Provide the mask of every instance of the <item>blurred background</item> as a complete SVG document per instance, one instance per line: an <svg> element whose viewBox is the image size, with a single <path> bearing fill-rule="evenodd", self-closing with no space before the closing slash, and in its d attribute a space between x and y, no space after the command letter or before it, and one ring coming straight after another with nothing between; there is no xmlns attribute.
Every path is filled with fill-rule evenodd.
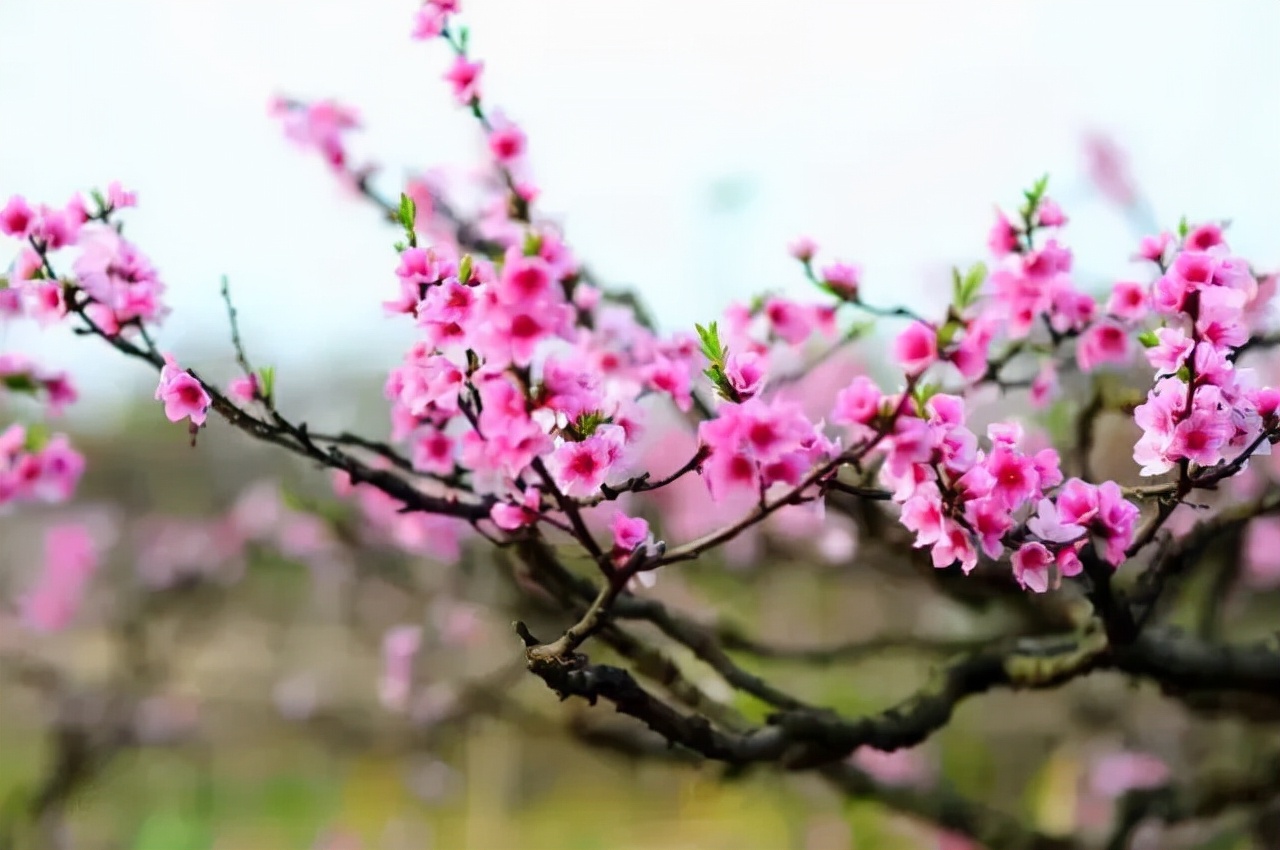
<svg viewBox="0 0 1280 850"><path fill-rule="evenodd" d="M603 280L636 288L666 329L689 327L760 291L805 291L785 244L800 233L816 237L827 257L861 264L868 301L925 304L950 288L949 267L983 257L994 204L1010 207L1041 173L1072 220L1067 232L1081 280L1103 285L1125 274L1139 235L1179 220L1231 219L1231 246L1264 269L1279 263L1280 6L1272 2L901 2L683 3L676 0L468 0L463 9L475 54L486 62L485 96L526 129L542 207L563 222L570 244ZM150 745L99 764L64 823L76 848L581 848L935 848L939 840L803 778L758 776L727 784L713 767L666 766L573 744L600 732L598 710L557 706L543 685L510 668L520 654L507 625L516 594L467 556L445 571L436 552L407 559L355 534L325 479L214 427L194 453L149 400L155 376L93 343L28 323L0 327L0 351L23 351L75 375L84 400L66 415L91 464L75 514L118 536L106 582L75 629L37 648L83 697L64 710L112 713L96 685L144 681L150 701L130 706L126 725ZM352 148L392 193L406 174L432 169L460 184L478 163L478 136L441 81L447 51L408 39L415 3L348 0L2 0L0 15L0 194L55 201L116 178L140 195L127 230L160 270L174 311L159 339L185 362L214 372L230 364L218 280L229 277L253 358L278 366L281 402L302 417L385 434L381 381L412 338L409 326L384 320L379 304L394 292L392 234L374 211L336 185L319 160L288 145L266 107L271 97L332 98L357 106L365 126ZM967 704L945 734L882 768L916 782L939 776L1055 831L1105 821L1107 790L1091 780L1099 759L1134 750L1193 761L1204 752L1182 747L1189 718L1154 699L1107 680L1057 695L994 696ZM716 563L688 570L656 590L684 610L712 614L711 599L764 634L817 643L910 633L967 641L1001 625L871 574L840 568L858 542L835 534L819 557L784 540L757 544L795 568L783 575ZM0 699L0 817L22 805L67 750L34 691L3 686ZM857 664L773 672L802 692L851 712L879 709L915 689L932 658L908 652ZM391 712L377 698L384 631L404 621L428 624L413 707ZM38 568L42 528L63 516L28 513L0 519L1 596L15 596ZM1089 177L1100 138L1125 151L1138 194L1121 203ZM245 551L220 554L216 521L237 509L275 522ZM1240 730L1224 723L1194 746L1221 754L1241 745ZM0 641L21 642L15 623L0 620ZM169 541L150 559L141 540Z"/></svg>

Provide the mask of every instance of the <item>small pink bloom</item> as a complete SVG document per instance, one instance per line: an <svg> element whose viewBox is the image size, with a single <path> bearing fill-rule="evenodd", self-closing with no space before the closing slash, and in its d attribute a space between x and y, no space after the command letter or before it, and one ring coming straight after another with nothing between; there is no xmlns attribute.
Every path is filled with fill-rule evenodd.
<svg viewBox="0 0 1280 850"><path fill-rule="evenodd" d="M483 62L471 62L465 56L459 55L443 78L451 85L454 96L460 104L467 105L480 96L480 79L483 68Z"/></svg>
<svg viewBox="0 0 1280 850"><path fill-rule="evenodd" d="M36 221L35 211L29 206L23 197L14 194L0 211L0 231L10 236L22 239L29 235Z"/></svg>
<svg viewBox="0 0 1280 850"><path fill-rule="evenodd" d="M756 395L764 386L766 365L763 357L753 352L741 352L733 351L727 356L725 364L725 374L730 384L744 401Z"/></svg>
<svg viewBox="0 0 1280 850"><path fill-rule="evenodd" d="M207 410L213 401L198 380L187 372L180 369L171 356L166 356L166 366L162 370L160 382L155 393L155 399L164 402L166 417L172 422L176 422L188 417L194 425L201 425L205 422Z"/></svg>
<svg viewBox="0 0 1280 850"><path fill-rule="evenodd" d="M1015 510L1031 498L1038 488L1038 478L1033 461L1008 447L998 446L991 451L986 461L986 465L994 480L991 497L999 500L1008 509Z"/></svg>
<svg viewBox="0 0 1280 850"><path fill-rule="evenodd" d="M107 205L116 210L125 208L136 207L137 203L137 192L125 190L119 181L111 181L108 186L106 193Z"/></svg>
<svg viewBox="0 0 1280 850"><path fill-rule="evenodd" d="M1021 586L1038 593L1046 592L1049 588L1050 576L1050 569L1054 562L1054 558L1047 548L1039 543L1031 542L1023 545L1013 554L1012 563L1015 577Z"/></svg>
<svg viewBox="0 0 1280 850"><path fill-rule="evenodd" d="M1183 366L1194 347L1194 341L1177 328L1163 327L1154 331L1159 344L1144 351L1148 362L1162 374L1174 374Z"/></svg>
<svg viewBox="0 0 1280 850"><path fill-rule="evenodd" d="M945 520L942 538L934 546L931 552L932 564L939 569L946 568L958 562L966 574L972 571L977 563L978 555L969 532L953 520Z"/></svg>
<svg viewBox="0 0 1280 850"><path fill-rule="evenodd" d="M1015 251L1019 244L1017 231L1003 212L997 210L997 218L988 236L988 247L995 256L1003 257Z"/></svg>
<svg viewBox="0 0 1280 850"><path fill-rule="evenodd" d="M411 37L416 40L427 40L438 36L443 32L446 21L446 15L438 6L428 3L418 10L415 14Z"/></svg>
<svg viewBox="0 0 1280 850"><path fill-rule="evenodd" d="M505 502L495 503L490 512L490 517L496 526L506 531L512 531L534 524L538 520L540 505L540 492L537 488L531 487L524 490L520 504Z"/></svg>
<svg viewBox="0 0 1280 850"><path fill-rule="evenodd" d="M791 256L802 262L810 262L817 252L819 247L815 240L807 236L803 236L796 239L789 245L788 250Z"/></svg>
<svg viewBox="0 0 1280 850"><path fill-rule="evenodd" d="M489 148L495 159L504 165L513 163L525 154L527 141L525 133L516 125L509 123L505 125L497 127L489 134L488 141Z"/></svg>
<svg viewBox="0 0 1280 850"><path fill-rule="evenodd" d="M1045 227L1058 227L1063 225L1067 222L1067 218L1057 203L1049 198L1044 196L1037 207L1037 219L1040 226Z"/></svg>
<svg viewBox="0 0 1280 850"><path fill-rule="evenodd" d="M1107 305L1107 312L1115 316L1132 321L1139 321L1147 314L1147 289L1145 285L1135 282L1124 281L1115 283Z"/></svg>
<svg viewBox="0 0 1280 850"><path fill-rule="evenodd" d="M1155 235L1146 236L1141 239L1137 257L1154 262L1160 262L1173 240L1172 234L1166 232Z"/></svg>
<svg viewBox="0 0 1280 850"><path fill-rule="evenodd" d="M250 374L236 377L229 382L227 392L232 399L242 404L249 404L257 398L259 390L257 374Z"/></svg>
<svg viewBox="0 0 1280 850"><path fill-rule="evenodd" d="M1053 360L1046 360L1032 382L1029 390L1030 400L1034 407L1043 408L1049 404L1058 387L1058 376L1056 367Z"/></svg>
<svg viewBox="0 0 1280 850"><path fill-rule="evenodd" d="M1077 349L1077 361L1082 371L1088 372L1103 364L1125 364L1130 357L1129 338L1124 328L1110 321L1105 320L1091 326L1080 338Z"/></svg>
<svg viewBox="0 0 1280 850"><path fill-rule="evenodd" d="M615 511L611 523L611 530L613 534L615 548L621 552L630 553L642 545L649 536L649 526L647 521L642 518L632 518L620 511Z"/></svg>
<svg viewBox="0 0 1280 850"><path fill-rule="evenodd" d="M1065 543L1073 541L1081 537L1086 532L1084 527L1065 520L1060 515L1055 504L1049 499L1042 499L1039 504L1037 514L1028 521L1028 528L1042 540L1057 543Z"/></svg>
<svg viewBox="0 0 1280 850"><path fill-rule="evenodd" d="M586 497L595 493L606 480L611 470L620 460L626 434L620 426L607 424L599 426L593 434L580 442L566 442L551 455L548 464L557 483L565 494L576 497Z"/></svg>
<svg viewBox="0 0 1280 850"><path fill-rule="evenodd" d="M858 296L861 275L861 271L858 267L841 262L837 262L826 266L822 269L821 276L822 281L840 296L849 300L855 300Z"/></svg>
<svg viewBox="0 0 1280 850"><path fill-rule="evenodd" d="M911 323L896 339L894 345L894 354L897 361L909 375L917 375L926 370L938 358L936 329L922 322L917 321Z"/></svg>
<svg viewBox="0 0 1280 850"><path fill-rule="evenodd" d="M791 345L797 345L805 341L814 330L809 312L794 302L779 298L769 298L764 305L764 313L770 324L770 329L775 335Z"/></svg>
<svg viewBox="0 0 1280 850"><path fill-rule="evenodd" d="M1184 244L1185 250L1198 251L1207 251L1211 248L1224 244L1222 229L1219 225L1212 223L1207 223L1197 227L1188 234Z"/></svg>

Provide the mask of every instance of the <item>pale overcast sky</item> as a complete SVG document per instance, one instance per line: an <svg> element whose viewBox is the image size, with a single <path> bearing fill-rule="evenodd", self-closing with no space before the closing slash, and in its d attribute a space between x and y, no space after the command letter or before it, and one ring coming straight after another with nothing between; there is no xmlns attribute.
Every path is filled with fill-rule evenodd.
<svg viewBox="0 0 1280 850"><path fill-rule="evenodd" d="M1124 143L1161 219L1232 217L1234 245L1265 266L1280 264L1280 5L1272 0L1213 2L804 0L776 3L706 0L463 0L475 54L486 61L486 97L526 127L546 209L563 217L572 244L604 277L638 284L670 327L708 317L728 300L767 288L801 288L784 246L795 235L809 232L840 257L863 264L871 297L923 299L945 265L980 257L993 203L1013 204L1019 189L1045 171L1074 221L1070 233L1082 269L1101 276L1121 273L1133 239L1118 216L1083 190L1080 135L1094 127ZM467 166L476 148L472 122L452 106L439 76L448 60L441 44L410 41L411 0L0 0L0 198L12 192L61 203L72 191L119 179L141 194L127 228L169 282L174 314L161 336L185 360L210 355L223 330L217 279L229 274L253 351L286 370L358 359L379 372L394 360L406 336L381 319L378 302L393 290L391 235L369 211L339 193L319 162L287 146L265 112L270 95L332 96L359 106L368 128L356 148L396 173L429 165ZM0 333L0 350L23 347L92 376L91 394L108 397L143 376L87 340L14 328ZM714 187L730 180L742 190L738 209L717 208Z"/></svg>

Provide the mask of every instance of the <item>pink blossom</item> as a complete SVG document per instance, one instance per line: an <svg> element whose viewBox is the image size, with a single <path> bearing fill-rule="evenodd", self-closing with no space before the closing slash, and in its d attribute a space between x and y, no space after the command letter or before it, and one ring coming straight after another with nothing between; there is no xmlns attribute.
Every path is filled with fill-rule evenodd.
<svg viewBox="0 0 1280 850"><path fill-rule="evenodd" d="M764 386L766 374L766 366L764 358L755 352L739 352L735 351L730 353L726 359L724 371L730 384L738 394L739 399L744 401L756 395Z"/></svg>
<svg viewBox="0 0 1280 850"><path fill-rule="evenodd" d="M526 135L519 127L514 124L507 123L494 129L488 136L488 143L490 151L498 162L504 164L511 164L523 156L526 150L527 142Z"/></svg>
<svg viewBox="0 0 1280 850"><path fill-rule="evenodd" d="M1067 218L1057 203L1048 197L1042 197L1036 211L1038 224L1042 227L1059 227L1067 223Z"/></svg>
<svg viewBox="0 0 1280 850"><path fill-rule="evenodd" d="M943 533L941 538L931 551L932 562L935 568L946 568L958 562L966 574L972 571L977 563L977 553L970 535L963 527L951 520L945 520Z"/></svg>
<svg viewBox="0 0 1280 850"><path fill-rule="evenodd" d="M649 536L649 523L642 518L632 518L620 511L616 511L611 521L611 529L614 539L615 550L625 553L630 553L642 545Z"/></svg>
<svg viewBox="0 0 1280 850"><path fill-rule="evenodd" d="M541 498L540 491L536 488L531 487L524 490L519 504L515 504L501 501L494 504L490 512L490 517L496 526L506 531L511 531L534 524L538 520Z"/></svg>
<svg viewBox="0 0 1280 850"><path fill-rule="evenodd" d="M923 322L917 321L911 323L896 339L894 345L894 357L909 375L917 375L926 370L938 358L936 330Z"/></svg>
<svg viewBox="0 0 1280 850"><path fill-rule="evenodd" d="M1045 541L1056 543L1066 543L1076 540L1085 533L1085 528L1062 518L1054 502L1049 499L1042 499L1039 503L1037 514L1030 519L1027 524L1030 531Z"/></svg>
<svg viewBox="0 0 1280 850"><path fill-rule="evenodd" d="M259 391L257 374L239 375L228 383L227 393L230 398L242 404L249 404L257 399Z"/></svg>
<svg viewBox="0 0 1280 850"><path fill-rule="evenodd" d="M1012 562L1015 577L1021 586L1038 593L1046 592L1049 588L1050 580L1050 569L1054 562L1052 554L1040 543L1030 542L1022 545L1013 555Z"/></svg>
<svg viewBox="0 0 1280 850"><path fill-rule="evenodd" d="M976 498L965 503L965 517L977 536L983 552L992 559L999 559L1003 553L1004 547L1003 539L1006 533L1012 529L1014 523L1011 512L996 500L988 498ZM973 471L979 471L980 467L975 467Z"/></svg>
<svg viewBox="0 0 1280 850"><path fill-rule="evenodd" d="M49 529L45 537L45 554L43 572L35 587L21 599L22 619L33 630L44 632L58 631L67 627L78 611L87 585L98 566L99 556L93 540L86 529L79 525L60 525Z"/></svg>
<svg viewBox="0 0 1280 850"><path fill-rule="evenodd" d="M679 409L687 412L692 407L691 382L690 371L686 363L675 361L659 355L646 371L646 380L655 389L670 395Z"/></svg>
<svg viewBox="0 0 1280 850"><path fill-rule="evenodd" d="M835 262L824 267L821 272L821 280L832 290L841 297L850 300L856 300L858 296L861 276L861 271L858 267L842 262Z"/></svg>
<svg viewBox="0 0 1280 850"><path fill-rule="evenodd" d="M193 425L201 425L205 422L207 411L212 401L202 384L188 372L181 370L171 356L166 356L166 364L161 374L161 378L154 397L164 403L166 417L172 422L176 422L189 417Z"/></svg>
<svg viewBox="0 0 1280 850"><path fill-rule="evenodd" d="M832 415L832 421L838 424L854 426L868 426L878 415L883 397L878 386L866 375L858 375L849 386L838 393ZM870 433L870 429L866 428L865 433Z"/></svg>
<svg viewBox="0 0 1280 850"><path fill-rule="evenodd" d="M779 298L769 298L764 305L764 313L769 322L772 333L792 345L797 345L809 337L813 330L810 313L795 302Z"/></svg>
<svg viewBox="0 0 1280 850"><path fill-rule="evenodd" d="M111 209L116 210L137 206L137 192L125 190L119 181L112 181L108 184L106 195L107 204Z"/></svg>
<svg viewBox="0 0 1280 850"><path fill-rule="evenodd" d="M1123 281L1115 284L1110 295L1107 306L1107 312L1114 316L1131 321L1139 321L1145 316L1148 310L1147 301L1147 287L1137 282Z"/></svg>
<svg viewBox="0 0 1280 850"><path fill-rule="evenodd" d="M791 242L788 248L789 255L802 262L810 262L816 254L819 247L815 240L806 236L801 236Z"/></svg>
<svg viewBox="0 0 1280 850"><path fill-rule="evenodd" d="M986 465L994 480L991 496L1010 510L1016 509L1029 500L1038 488L1038 478L1033 461L1025 456L1007 447L999 446L992 450L986 461Z"/></svg>
<svg viewBox="0 0 1280 850"><path fill-rule="evenodd" d="M1162 374L1174 374L1180 369L1194 348L1194 341L1186 336L1180 329L1169 327L1157 328L1155 332L1158 344L1144 351L1148 362Z"/></svg>
<svg viewBox="0 0 1280 850"><path fill-rule="evenodd" d="M1224 244L1224 240L1221 226L1214 223L1206 223L1195 228L1189 232L1184 242L1185 249L1192 251L1207 251L1216 246Z"/></svg>
<svg viewBox="0 0 1280 850"><path fill-rule="evenodd" d="M0 232L18 238L26 238L30 233L36 221L36 214L27 203L23 197L15 195L10 197L4 207L0 209Z"/></svg>
<svg viewBox="0 0 1280 850"><path fill-rule="evenodd" d="M56 433L36 455L30 456L39 473L32 483L32 495L47 502L56 503L65 502L71 498L85 469L85 458L73 449L66 435Z"/></svg>
<svg viewBox="0 0 1280 850"><path fill-rule="evenodd" d="M996 210L997 218L990 231L987 244L993 255L1003 257L1017 250L1019 245L1019 237L1018 232L1003 212Z"/></svg>
<svg viewBox="0 0 1280 850"><path fill-rule="evenodd" d="M455 440L443 432L435 429L426 429L414 440L412 459L414 468L421 471L443 476L451 474L454 470L455 460Z"/></svg>
<svg viewBox="0 0 1280 850"><path fill-rule="evenodd" d="M467 105L480 97L480 80L484 63L470 61L464 56L458 55L444 77L445 81L450 83L454 96L460 104Z"/></svg>
<svg viewBox="0 0 1280 850"><path fill-rule="evenodd" d="M1103 364L1125 364L1130 358L1129 337L1124 328L1108 320L1104 320L1091 326L1080 338L1077 349L1077 361L1082 371L1088 372Z"/></svg>
<svg viewBox="0 0 1280 850"><path fill-rule="evenodd" d="M411 37L416 40L427 40L438 36L443 32L447 19L445 12L436 5L429 3L421 7L415 14Z"/></svg>
<svg viewBox="0 0 1280 850"><path fill-rule="evenodd" d="M1036 376L1032 381L1029 393L1032 405L1041 408L1048 405L1058 388L1058 377L1057 370L1052 360L1045 360Z"/></svg>
<svg viewBox="0 0 1280 850"><path fill-rule="evenodd" d="M1137 257L1158 263L1162 261L1164 254L1173 241L1173 235L1167 232L1154 235L1146 236L1141 239Z"/></svg>
<svg viewBox="0 0 1280 850"><path fill-rule="evenodd" d="M620 426L607 424L599 426L593 434L580 442L566 442L557 449L548 460L548 465L557 484L566 495L577 497L587 497L597 492L621 457L626 434Z"/></svg>

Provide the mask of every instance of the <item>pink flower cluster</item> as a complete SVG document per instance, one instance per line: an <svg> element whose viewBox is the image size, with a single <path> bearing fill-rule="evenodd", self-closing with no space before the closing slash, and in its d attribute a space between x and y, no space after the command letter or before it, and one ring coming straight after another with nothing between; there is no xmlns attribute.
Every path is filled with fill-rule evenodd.
<svg viewBox="0 0 1280 850"><path fill-rule="evenodd" d="M1104 560L1118 566L1133 535L1139 510L1123 498L1117 485L1111 482L1098 487L1074 478L1064 484L1057 453L1049 447L1030 454L1019 448L1024 434L1017 425L997 424L988 427L989 449L980 448L978 437L965 425L965 402L958 396L937 393L922 404L904 406L901 397L883 397L870 379L858 378L838 396L832 421L848 426L854 439L867 439L886 422L886 411L899 411L878 451L886 456L880 478L901 508L901 523L916 535L916 547L929 547L934 565L942 569L958 562L966 573L975 567L981 554L998 561L1011 548L1014 575L1023 586L1042 593L1052 585L1052 568L1065 577L1080 573L1079 551L1092 536L1099 544Z"/></svg>
<svg viewBox="0 0 1280 850"><path fill-rule="evenodd" d="M43 432L15 423L0 433L0 510L9 504L27 501L66 502L74 492L85 467L84 458L71 447L68 438L61 433L48 437Z"/></svg>
<svg viewBox="0 0 1280 850"><path fill-rule="evenodd" d="M450 517L423 513L404 513L402 504L382 491L368 484L352 485L347 473L336 473L333 478L334 492L341 497L353 497L358 505L365 522L363 530L370 542L388 545L409 553L425 556L444 563L455 563L460 557L460 540L465 527L460 521Z"/></svg>
<svg viewBox="0 0 1280 850"><path fill-rule="evenodd" d="M665 341L639 325L629 310L599 307L594 290L576 281L577 264L556 233L535 229L524 246L511 246L499 264L473 257L445 256L445 251L410 247L401 251L398 269L399 297L386 305L389 312L412 317L422 335L388 377L384 391L392 404L393 438L411 444L416 467L444 477L460 466L471 472L475 491L503 495L527 492L516 482L536 473L534 462L544 462L555 486L571 496L589 497L625 464L626 447L639 435L637 401L646 394L663 396L688 409L696 349L684 334ZM495 516L504 525L518 524L523 514L499 507Z"/></svg>
<svg viewBox="0 0 1280 850"><path fill-rule="evenodd" d="M154 268L138 248L124 239L111 227L86 228L79 241L81 254L73 266L78 284L93 301L85 310L91 320L108 335L118 334L124 326L141 322L157 324L169 313L161 298L166 290Z"/></svg>
<svg viewBox="0 0 1280 850"><path fill-rule="evenodd" d="M810 422L797 403L777 400L766 401L754 398L738 404L727 403L720 407L716 418L702 422L699 427L699 441L710 453L701 470L710 493L717 500L734 491L763 494L776 483L796 487L816 465L837 455L840 447L824 435L821 426Z"/></svg>
<svg viewBox="0 0 1280 850"><path fill-rule="evenodd" d="M6 389L12 392L27 393L43 397L50 415L60 416L67 405L76 401L79 395L66 372L48 372L40 369L22 354L0 354L0 389Z"/></svg>
<svg viewBox="0 0 1280 850"><path fill-rule="evenodd" d="M355 110L331 100L323 100L306 104L284 98L274 98L269 107L272 116L281 120L287 138L301 146L318 151L334 172L345 176L349 170L349 157L344 136L361 125Z"/></svg>
<svg viewBox="0 0 1280 850"><path fill-rule="evenodd" d="M1158 377L1144 404L1135 410L1135 419L1143 432L1133 451L1144 475L1159 475L1186 461L1205 468L1246 453L1268 454L1280 404L1280 390L1259 386L1251 370L1236 368L1235 353L1249 338L1245 309L1257 296L1258 284L1246 262L1230 254L1217 227L1210 225L1189 233L1184 248L1150 289L1150 301L1163 323L1150 337L1146 355Z"/></svg>
<svg viewBox="0 0 1280 850"><path fill-rule="evenodd" d="M53 527L46 532L43 570L35 586L20 601L23 620L29 628L42 632L59 631L66 628L78 613L88 583L97 569L99 561L98 551L88 531L80 525L68 524Z"/></svg>

